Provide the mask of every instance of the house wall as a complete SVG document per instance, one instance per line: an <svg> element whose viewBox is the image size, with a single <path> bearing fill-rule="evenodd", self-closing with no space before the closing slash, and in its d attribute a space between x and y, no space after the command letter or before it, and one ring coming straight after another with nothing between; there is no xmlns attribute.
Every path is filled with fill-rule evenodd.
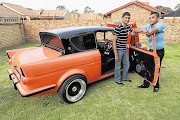
<svg viewBox="0 0 180 120"><path fill-rule="evenodd" d="M64 19L67 20L71 20L72 18L71 17L71 13L67 10L64 16Z"/></svg>
<svg viewBox="0 0 180 120"><path fill-rule="evenodd" d="M39 34L40 31L43 31L51 29L63 27L78 26L106 26L104 20L33 20L29 21L25 21L24 23L25 37L25 39L28 41L40 41Z"/></svg>
<svg viewBox="0 0 180 120"><path fill-rule="evenodd" d="M122 18L122 14L125 12L129 12L131 15L131 20L134 21L135 19L137 26L142 26L146 24L147 23L148 23L149 14L151 13L151 12L141 7L134 4L133 4L129 6L114 12L111 14L111 21L115 22L119 21L123 21L120 19Z"/></svg>
<svg viewBox="0 0 180 120"><path fill-rule="evenodd" d="M95 13L89 13L85 14L71 14L72 21L73 20L103 20L103 17L102 16Z"/></svg>
<svg viewBox="0 0 180 120"><path fill-rule="evenodd" d="M103 20L35 20L30 22L26 21L24 22L25 36L26 40L29 41L40 41L39 34L40 31L42 31L50 29L58 28L62 27L79 26L106 26L105 21ZM180 27L180 19L162 19L159 21L165 23L166 28L165 29L165 41L168 42L180 42L180 33L179 35ZM140 35L140 41L147 41L147 37L144 35ZM148 24L148 19L147 21L143 23L138 23L141 24L137 27Z"/></svg>
<svg viewBox="0 0 180 120"><path fill-rule="evenodd" d="M0 26L0 37L1 35L0 42L0 48L5 47L17 45L22 43L26 41L40 41L39 34L40 31L43 31L51 29L63 27L78 26L106 26L105 22L105 20L32 20L30 21L26 20L25 19L24 24L15 24L5 23L7 24L1 23ZM180 27L180 19L175 19L162 19L159 21L165 23L166 26L165 31L165 42L180 42L180 33L179 35ZM140 41L147 41L147 37L145 35L141 35L140 37ZM148 20L145 24L144 22L143 25L144 25L148 24ZM111 20L106 20L106 21L110 21Z"/></svg>
<svg viewBox="0 0 180 120"><path fill-rule="evenodd" d="M104 18L105 21L119 22L123 20L120 19L122 18L122 14L125 12L129 12L131 15L131 21L136 21L137 27L140 27L148 24L149 22L149 16L151 12L151 11L145 9L137 5L133 4L131 5L119 10L112 13L110 18ZM173 19L160 19L160 23L161 22L165 23L166 28L165 29L165 41L176 41L180 42L180 33L179 35L180 27L180 20L179 18L175 18ZM147 39L146 35L140 35L141 41L147 41Z"/></svg>
<svg viewBox="0 0 180 120"><path fill-rule="evenodd" d="M160 23L161 22L165 23L165 41L174 42L180 42L180 19L176 18L172 19L160 19Z"/></svg>
<svg viewBox="0 0 180 120"><path fill-rule="evenodd" d="M0 23L0 48L6 47L13 46L23 43L25 41L24 37L25 39L24 32L24 28L22 23L14 24L16 23Z"/></svg>

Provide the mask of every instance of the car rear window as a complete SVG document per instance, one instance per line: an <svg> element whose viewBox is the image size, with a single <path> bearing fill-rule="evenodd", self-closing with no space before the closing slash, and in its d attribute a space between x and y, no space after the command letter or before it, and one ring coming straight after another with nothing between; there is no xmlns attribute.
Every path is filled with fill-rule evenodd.
<svg viewBox="0 0 180 120"><path fill-rule="evenodd" d="M62 43L60 39L56 36L56 37L49 42L48 45L50 45L63 49L64 48Z"/></svg>
<svg viewBox="0 0 180 120"><path fill-rule="evenodd" d="M58 36L50 34L43 34L42 36L41 34L41 38L42 44L52 45L51 46L57 47L64 50L64 47L61 41Z"/></svg>

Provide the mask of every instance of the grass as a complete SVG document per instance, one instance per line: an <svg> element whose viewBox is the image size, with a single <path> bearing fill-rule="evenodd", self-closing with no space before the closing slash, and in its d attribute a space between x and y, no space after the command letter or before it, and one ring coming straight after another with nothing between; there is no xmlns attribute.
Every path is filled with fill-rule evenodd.
<svg viewBox="0 0 180 120"><path fill-rule="evenodd" d="M143 83L143 79L137 75L133 73L129 73L127 77L130 79L134 81L131 83L127 83L123 86L119 86L114 83L113 76L89 85L85 96L82 100L74 104L70 104L62 103L56 92L55 93L48 95L35 98L25 98L21 97L18 91L14 90L13 85L8 76L7 69L11 66L9 66L7 57L5 51L7 49L12 49L35 46L37 46L41 43L26 42L26 43L19 45L19 46L0 49L0 120L45 120L43 119L50 120L103 120L171 120L180 120L180 80L179 82L180 74L180 43L165 43L165 56L163 60L162 65L160 76L160 90L158 93L154 93L152 84L149 89L138 89L137 86Z"/></svg>

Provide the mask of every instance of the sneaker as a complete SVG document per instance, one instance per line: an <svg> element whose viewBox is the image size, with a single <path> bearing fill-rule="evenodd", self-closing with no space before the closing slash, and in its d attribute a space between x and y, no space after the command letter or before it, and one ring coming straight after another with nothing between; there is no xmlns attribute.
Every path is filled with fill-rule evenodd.
<svg viewBox="0 0 180 120"><path fill-rule="evenodd" d="M149 88L145 86L143 86L145 85L136 86L139 88Z"/></svg>
<svg viewBox="0 0 180 120"><path fill-rule="evenodd" d="M154 87L153 92L158 92L159 90L159 88L155 88Z"/></svg>
<svg viewBox="0 0 180 120"><path fill-rule="evenodd" d="M125 85L121 82L116 82L117 84L122 86Z"/></svg>
<svg viewBox="0 0 180 120"><path fill-rule="evenodd" d="M132 80L121 80L123 81L132 82Z"/></svg>

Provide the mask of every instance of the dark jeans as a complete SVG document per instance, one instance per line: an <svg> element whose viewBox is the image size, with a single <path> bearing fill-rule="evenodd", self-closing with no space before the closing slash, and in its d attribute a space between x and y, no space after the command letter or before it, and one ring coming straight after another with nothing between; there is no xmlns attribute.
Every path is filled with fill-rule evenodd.
<svg viewBox="0 0 180 120"><path fill-rule="evenodd" d="M164 48L160 50L157 50L157 54L160 58L160 65L161 67L161 63L164 56ZM144 79L144 83L143 83L145 87L149 87L150 83L145 80ZM153 87L155 88L159 88L159 77L158 75L158 80L156 84L157 85ZM154 51L150 49L149 51L153 52L151 51ZM159 71L160 73L160 68Z"/></svg>

